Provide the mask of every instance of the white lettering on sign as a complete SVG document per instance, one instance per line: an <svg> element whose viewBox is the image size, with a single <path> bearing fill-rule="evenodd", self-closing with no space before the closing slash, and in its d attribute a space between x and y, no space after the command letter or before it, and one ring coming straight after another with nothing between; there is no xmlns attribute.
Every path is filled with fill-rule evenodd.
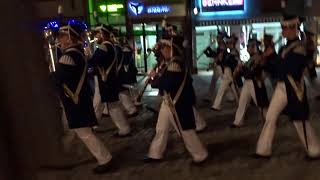
<svg viewBox="0 0 320 180"><path fill-rule="evenodd" d="M170 7L168 6L150 6L148 7L147 8L147 13L150 14L158 14L169 13L170 11Z"/></svg>
<svg viewBox="0 0 320 180"><path fill-rule="evenodd" d="M202 6L205 7L209 7L224 6L238 6L243 5L243 1L245 0L202 0Z"/></svg>

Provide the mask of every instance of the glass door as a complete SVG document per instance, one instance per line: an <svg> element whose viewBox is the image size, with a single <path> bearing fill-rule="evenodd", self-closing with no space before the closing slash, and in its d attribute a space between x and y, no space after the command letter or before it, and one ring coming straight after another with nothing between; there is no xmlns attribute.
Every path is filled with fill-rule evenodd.
<svg viewBox="0 0 320 180"><path fill-rule="evenodd" d="M135 54L135 58L136 66L141 74L145 73L151 69L155 66L156 62L155 58L153 54L150 50L154 47L157 41L157 25L155 24L148 24L143 23L143 24L133 24L134 36Z"/></svg>

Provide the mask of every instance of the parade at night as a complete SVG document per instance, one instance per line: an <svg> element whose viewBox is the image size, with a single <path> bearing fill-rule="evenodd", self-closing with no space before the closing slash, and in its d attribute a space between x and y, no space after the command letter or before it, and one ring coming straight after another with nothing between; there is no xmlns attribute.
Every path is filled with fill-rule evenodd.
<svg viewBox="0 0 320 180"><path fill-rule="evenodd" d="M316 0L34 0L28 1L14 0L0 3L3 7L2 38L1 91L1 123L0 180L150 180L172 180L176 179L193 180L289 180L293 179L310 180L320 180L320 111L316 108L320 106L320 20L320 1Z"/></svg>

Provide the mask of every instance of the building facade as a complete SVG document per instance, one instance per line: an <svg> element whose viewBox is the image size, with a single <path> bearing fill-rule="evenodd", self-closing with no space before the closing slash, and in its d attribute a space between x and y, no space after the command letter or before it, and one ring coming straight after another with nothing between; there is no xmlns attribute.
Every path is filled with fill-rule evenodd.
<svg viewBox="0 0 320 180"><path fill-rule="evenodd" d="M320 51L320 39L318 39L319 25L319 18L320 13L317 8L320 3L320 1L312 0L254 0L256 1L248 0L195 0L193 17L194 21L194 31L193 29L194 42L193 47L194 51L193 56L194 62L194 66L199 69L207 69L210 62L210 59L204 56L200 56L205 48L207 48L210 44L214 49L217 45L214 41L218 30L226 31L229 35L234 34L239 37L239 41L237 45L241 55L241 59L244 61L248 60L249 56L246 50L246 46L247 40L251 37L255 37L260 40L262 40L265 33L270 34L274 36L274 41L277 49L286 42L281 35L281 29L280 22L283 13L293 14L306 17L306 20L301 28L302 32L305 28L316 34L315 41ZM317 59L320 65L320 58Z"/></svg>

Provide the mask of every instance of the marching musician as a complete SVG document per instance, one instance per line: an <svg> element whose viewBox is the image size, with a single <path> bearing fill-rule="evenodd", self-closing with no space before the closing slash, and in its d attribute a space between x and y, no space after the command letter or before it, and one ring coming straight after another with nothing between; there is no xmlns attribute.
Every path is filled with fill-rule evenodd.
<svg viewBox="0 0 320 180"><path fill-rule="evenodd" d="M92 131L91 127L97 125L97 121L92 103L91 92L87 77L87 64L84 53L82 34L85 31L82 23L74 20L70 20L67 25L61 27L58 37L58 41L62 51L62 55L56 65L56 71L52 74L57 83L57 85L60 91L60 96L65 112L69 127L71 129L76 133L97 160L99 165L93 169L94 173L104 173L110 170L112 157L108 149L104 145L102 141L98 139Z"/></svg>
<svg viewBox="0 0 320 180"><path fill-rule="evenodd" d="M274 44L273 40L273 36L269 34L265 34L263 40L264 49L264 53L262 55L263 60L265 65L264 66L264 71L266 75L266 79L267 77L270 81L274 89L276 84L276 83L278 75L277 75L279 63L279 58L277 53L276 53Z"/></svg>
<svg viewBox="0 0 320 180"><path fill-rule="evenodd" d="M119 74L121 74L123 73L124 75L122 81L123 84L127 84L131 85L137 83L137 77L138 71L135 65L134 56L134 52L128 41L126 37L122 37L124 38L121 38L120 43L122 45L123 49L123 63ZM122 71L122 73L120 72Z"/></svg>
<svg viewBox="0 0 320 180"><path fill-rule="evenodd" d="M280 76L275 89L266 117L266 121L263 128L257 143L255 158L270 158L272 153L272 144L276 130L278 117L285 108L287 109L287 113L296 129L299 137L307 153L307 158L309 159L319 158L320 154L320 144L310 123L309 118L309 106L306 94L306 88L303 74L307 66L308 61L306 57L306 49L304 43L299 38L299 30L300 22L298 17L286 15L281 22L282 34L287 40L287 44L283 47L279 53L281 57L279 71Z"/></svg>
<svg viewBox="0 0 320 180"><path fill-rule="evenodd" d="M238 98L238 93L235 86L236 82L234 81L233 74L236 67L237 67L240 60L240 56L239 51L236 49L237 37L233 36L229 36L225 38L226 42L226 46L227 48L224 52L224 53L221 66L222 66L223 77L222 77L220 86L212 106L211 109L215 111L220 111L221 109L221 104L225 93L231 88L233 94L236 99Z"/></svg>
<svg viewBox="0 0 320 180"><path fill-rule="evenodd" d="M124 48L119 41L120 35L120 34L119 30L115 29L114 28L113 32L115 39L113 42L117 55L117 74L119 82L120 88L119 86L120 90L119 97L120 101L130 117L136 116L138 113L137 107L136 107L130 94L130 89L132 87L125 83L125 81L126 73L124 64L125 58L128 58L127 54L125 54L124 50L131 52L129 48L124 49Z"/></svg>
<svg viewBox="0 0 320 180"><path fill-rule="evenodd" d="M159 80L165 70L167 65L165 59L162 54L161 51L162 46L161 43L157 43L153 49L157 62L157 64L154 69L151 70L148 76L151 77L145 81L150 84L152 88L159 88ZM200 114L197 108L196 107L196 102L194 102L193 106L193 110L195 118L196 130L197 133L201 133L205 131L207 128L207 124L205 120ZM171 32L167 33L169 32L164 33L165 35L170 36L174 36L178 33L174 32L172 32L172 29L176 29L174 28L166 28Z"/></svg>
<svg viewBox="0 0 320 180"><path fill-rule="evenodd" d="M205 147L201 142L195 131L196 126L195 123L195 119L193 111L193 105L195 102L195 93L192 84L192 79L185 66L185 62L183 56L183 37L173 36L175 37L170 37L160 40L160 51L165 63L164 70L159 80L159 87L160 93L163 97L163 101L160 110L156 130L156 134L152 141L147 158L145 160L146 163L155 162L159 162L163 157L164 151L165 151L168 139L170 127L173 126L179 135L183 140L187 149L191 155L194 163L200 163L205 161L208 155L208 153Z"/></svg>
<svg viewBox="0 0 320 180"><path fill-rule="evenodd" d="M131 128L123 110L119 98L119 94L120 90L119 85L119 79L117 75L117 53L113 43L112 44L113 35L112 30L114 28L108 25L100 24L95 28L96 32L97 43L100 45L94 53L92 59L88 62L90 62L90 67L94 68L98 77L99 88L101 97L101 102L96 110L97 118L101 119L103 111L106 103L110 116L117 127L119 131L115 135L119 137L124 137L130 135Z"/></svg>
<svg viewBox="0 0 320 180"><path fill-rule="evenodd" d="M239 103L235 116L235 120L231 126L233 128L240 128L243 124L244 117L246 110L250 103L253 98L254 103L259 107L263 117L263 120L268 104L268 98L266 88L264 83L263 70L264 62L262 58L262 53L260 50L260 44L261 44L258 40L254 39L249 39L247 47L247 50L250 55L250 59L245 64L242 68L243 73L245 80L240 96Z"/></svg>
<svg viewBox="0 0 320 180"><path fill-rule="evenodd" d="M222 70L221 65L223 57L223 55L226 49L226 45L224 41L224 38L228 35L224 32L220 31L218 31L217 40L218 46L216 50L212 50L210 46L206 49L205 49L204 53L208 58L212 58L214 59L213 68L213 73L211 81L209 86L208 95L205 100L212 101L215 88L216 88L217 81L220 77L222 74Z"/></svg>
<svg viewBox="0 0 320 180"><path fill-rule="evenodd" d="M315 45L314 38L315 34L310 30L306 29L305 32L306 39L305 37L306 48L308 63L307 67L306 76L311 86L310 87L310 93L312 97L316 97L316 99L319 99L320 95L318 91L319 87L319 85L316 80L317 78L316 66L317 50L316 43Z"/></svg>

